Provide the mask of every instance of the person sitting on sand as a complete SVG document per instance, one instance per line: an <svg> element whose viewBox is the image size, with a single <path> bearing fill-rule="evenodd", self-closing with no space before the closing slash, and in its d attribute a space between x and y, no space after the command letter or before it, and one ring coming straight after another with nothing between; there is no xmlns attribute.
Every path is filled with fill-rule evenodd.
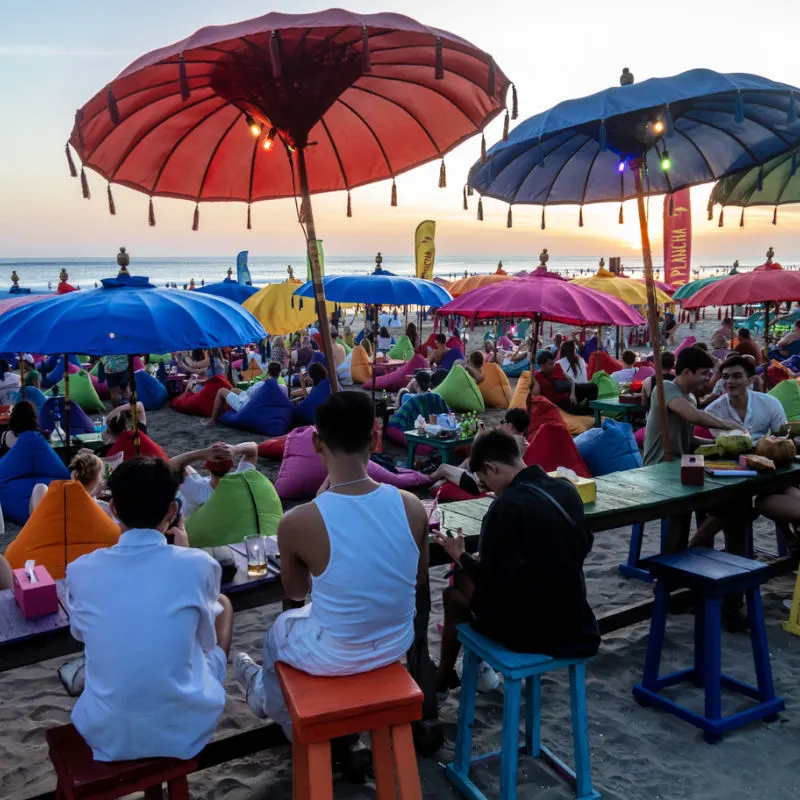
<svg viewBox="0 0 800 800"><path fill-rule="evenodd" d="M401 388L398 393L398 404L401 405L409 397L427 393L431 387L431 377L430 373L424 370L417 370L413 379L409 382L405 388Z"/></svg>
<svg viewBox="0 0 800 800"><path fill-rule="evenodd" d="M106 417L106 427L102 434L103 444L95 450L96 454L102 458L106 456L119 437L128 428L128 418L131 414L131 408L130 403L126 403L111 410ZM139 432L143 434L147 434L147 415L144 406L141 402L137 402L137 425Z"/></svg>
<svg viewBox="0 0 800 800"><path fill-rule="evenodd" d="M271 341L271 353L270 360L279 364L283 373L288 367L290 356L285 344L284 338L281 336L274 336Z"/></svg>
<svg viewBox="0 0 800 800"><path fill-rule="evenodd" d="M780 349L784 349L800 339L800 320L795 321L793 329L779 340L775 345Z"/></svg>
<svg viewBox="0 0 800 800"><path fill-rule="evenodd" d="M540 352L537 358L539 369L535 372L531 387L531 396L543 396L562 409L573 414L585 415L594 413L585 402L595 400L598 395L598 387L594 384L585 382L579 383L573 377L571 373L565 373L560 362L556 363L554 355L550 351L545 350ZM568 345L575 346L570 340L562 344L562 354Z"/></svg>
<svg viewBox="0 0 800 800"><path fill-rule="evenodd" d="M111 516L111 511L108 503L97 497L103 485L104 465L100 457L87 450L81 450L73 458L69 465L70 475L71 480L79 482L105 513ZM39 483L33 487L30 502L30 513L32 514L49 489L47 484Z"/></svg>
<svg viewBox="0 0 800 800"><path fill-rule="evenodd" d="M5 405L12 405L14 401L19 393L21 382L19 375L12 371L8 363L5 359L0 358L0 404Z"/></svg>
<svg viewBox="0 0 800 800"><path fill-rule="evenodd" d="M39 414L32 402L21 400L14 405L9 416L8 429L0 435L0 456L14 446L20 434L30 431L39 431Z"/></svg>
<svg viewBox="0 0 800 800"><path fill-rule="evenodd" d="M202 423L205 427L214 426L223 414L230 410L239 412L262 390L264 386L274 382L287 395L288 388L277 381L281 376L281 368L279 363L273 361L267 365L267 378L261 381L257 381L244 391L233 386L231 389L223 388L218 390L210 418Z"/></svg>
<svg viewBox="0 0 800 800"><path fill-rule="evenodd" d="M287 599L301 603L311 591L311 604L282 613L265 636L261 668L246 653L237 653L233 660L236 678L245 691L249 707L258 717L275 719L290 737L291 722L274 666L279 661L314 675L352 675L384 667L402 658L414 640L416 585L427 585L429 564L427 515L421 501L411 493L371 480L366 467L378 440L373 406L366 392L346 391L332 395L317 408L313 445L329 475L329 488L314 500L285 512L277 533L281 562L281 579ZM381 521L379 535L375 536L377 519Z"/></svg>
<svg viewBox="0 0 800 800"><path fill-rule="evenodd" d="M444 590L444 626L436 687L441 693L460 685L454 668L460 648L456 629L459 624L470 623L477 632L514 651L548 655L557 658L586 658L595 655L601 642L596 620L587 600L582 565L592 546L594 540L586 524L582 499L569 481L550 477L538 466L525 466L513 435L496 429L479 436L473 444L469 467L484 490L498 494L483 519L478 558L466 554L464 536L449 537L442 530L435 540L457 564L453 585ZM528 609L523 625L515 610Z"/></svg>
<svg viewBox="0 0 800 800"><path fill-rule="evenodd" d="M495 363L495 349L494 342L491 338L484 341L483 351L482 351L485 363ZM498 348L498 356L502 353L502 349ZM503 358L501 356L498 361L502 362Z"/></svg>
<svg viewBox="0 0 800 800"><path fill-rule="evenodd" d="M613 372L610 377L618 383L629 383L633 378L637 370L636 365L637 356L635 352L630 350L625 350L621 357L623 365L623 369Z"/></svg>
<svg viewBox="0 0 800 800"><path fill-rule="evenodd" d="M483 383L485 377L483 374L483 368L485 361L483 351L477 350L471 353L466 361L462 360L455 362L461 364L467 372L477 384Z"/></svg>
<svg viewBox="0 0 800 800"><path fill-rule="evenodd" d="M411 342L412 346L416 352L418 345L418 334L416 325L412 322L409 322L405 329L405 334Z"/></svg>
<svg viewBox="0 0 800 800"><path fill-rule="evenodd" d="M435 336L434 345L428 358L429 364L432 367L437 366L448 352L448 348L446 346L447 338L445 334L440 333Z"/></svg>
<svg viewBox="0 0 800 800"><path fill-rule="evenodd" d="M378 340L378 350L385 352L391 349L394 343L394 340L389 333L388 329L384 326L379 329Z"/></svg>
<svg viewBox="0 0 800 800"><path fill-rule="evenodd" d="M665 381L672 381L675 376L676 355L671 351L667 350L663 350L660 355L660 359L662 367L662 376ZM644 379L642 383L642 403L645 411L649 411L651 406L651 400L652 390L655 385L655 374L649 377Z"/></svg>
<svg viewBox="0 0 800 800"><path fill-rule="evenodd" d="M763 355L761 350L753 340L749 329L745 328L740 328L737 333L738 338L738 342L734 348L735 352L740 355L752 357L756 366L760 366L763 362Z"/></svg>
<svg viewBox="0 0 800 800"><path fill-rule="evenodd" d="M292 400L298 401L308 397L309 389L315 387L329 377L326 369L322 363L318 362L310 364L306 373L301 376L301 384L300 388L293 390L290 396Z"/></svg>
<svg viewBox="0 0 800 800"><path fill-rule="evenodd" d="M221 566L201 549L168 545L164 533L173 534L176 542L187 543L182 524L169 528L179 511L175 499L179 481L175 471L161 459L134 458L117 467L109 479L112 513L120 521L121 535L117 545L84 555L67 566L66 598L72 636L85 644L85 686L72 711L72 721L91 749L95 760L104 762L159 757L191 759L209 742L225 709L224 681L232 634L233 610L229 600L220 594Z"/></svg>
<svg viewBox="0 0 800 800"><path fill-rule="evenodd" d="M476 478L469 470L469 457L456 467L443 463L430 475L433 484L430 491L434 493L446 482L452 483L470 494L480 495L480 488ZM520 453L523 457L529 444L526 438L531 416L524 409L512 408L507 411L502 422L494 429L503 431L515 437L520 449ZM479 425L481 434L483 433L483 422Z"/></svg>
<svg viewBox="0 0 800 800"><path fill-rule="evenodd" d="M183 477L180 487L180 495L183 500L183 516L187 518L210 499L221 479L231 472L240 473L257 467L258 451L256 442L247 442L232 446L222 441L208 447L178 455L170 459L169 464ZM200 475L191 465L202 460L209 476ZM234 462L239 456L239 464Z"/></svg>
<svg viewBox="0 0 800 800"><path fill-rule="evenodd" d="M291 357L293 368L300 369L308 366L314 354L314 352L309 335L304 335L300 343L292 352Z"/></svg>
<svg viewBox="0 0 800 800"><path fill-rule="evenodd" d="M577 348L575 342L571 340L563 343L560 352L561 357L557 360L557 364L567 376L577 384L588 384L587 364L583 357L577 352Z"/></svg>

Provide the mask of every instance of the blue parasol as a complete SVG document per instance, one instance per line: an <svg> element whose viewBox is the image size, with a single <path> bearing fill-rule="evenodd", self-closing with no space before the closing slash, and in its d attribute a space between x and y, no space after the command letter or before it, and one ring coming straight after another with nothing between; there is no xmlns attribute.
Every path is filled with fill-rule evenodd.
<svg viewBox="0 0 800 800"><path fill-rule="evenodd" d="M230 278L227 278L222 281L195 288L194 291L227 299L235 303L242 304L250 297L258 291L258 288L235 281Z"/></svg>
<svg viewBox="0 0 800 800"><path fill-rule="evenodd" d="M702 69L634 84L632 75L625 68L620 85L581 99L566 101L521 123L505 140L498 143L471 170L467 184L479 194L509 202L507 226L512 225L512 204L542 204L542 229L545 225L544 206L555 204L580 204L637 199L648 300L648 318L654 355L665 456L670 458L666 410L663 399L658 326L651 254L644 195L661 194L720 179L732 173L760 165L800 143L800 123L797 111L800 89L748 74L722 74ZM483 219L482 204L479 200L478 219ZM579 225L584 221L581 207Z"/></svg>
<svg viewBox="0 0 800 800"><path fill-rule="evenodd" d="M439 307L452 300L452 296L442 287L432 281L415 278L374 273L369 275L342 275L328 276L323 279L324 292L327 299L338 303L355 303L403 306L413 305ZM294 294L301 297L314 298L313 284L310 280L297 289Z"/></svg>

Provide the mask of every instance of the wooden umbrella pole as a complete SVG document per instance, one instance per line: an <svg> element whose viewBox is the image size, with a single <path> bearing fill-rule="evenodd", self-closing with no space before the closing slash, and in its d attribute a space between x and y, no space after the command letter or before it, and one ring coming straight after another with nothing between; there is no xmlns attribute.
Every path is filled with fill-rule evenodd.
<svg viewBox="0 0 800 800"><path fill-rule="evenodd" d="M769 336L770 322L769 318L770 310L770 305L769 301L764 303L765 311L765 341L766 355L768 359L770 343L769 342Z"/></svg>
<svg viewBox="0 0 800 800"><path fill-rule="evenodd" d="M378 304L374 305L373 325L372 358L373 359L371 389L371 397L374 408L375 403L376 383L377 374L376 374L378 342L378 323L379 319L378 310Z"/></svg>
<svg viewBox="0 0 800 800"><path fill-rule="evenodd" d="M305 155L305 147L298 147L296 152L301 195L305 206L305 211L307 239L307 246L311 269L313 288L320 333L323 341L323 351L326 358L331 392L338 392L338 385L331 333L322 278L313 212L310 195Z"/></svg>
<svg viewBox="0 0 800 800"><path fill-rule="evenodd" d="M133 356L128 355L128 368L131 394L130 395L130 403L134 450L136 456L140 455L140 438L139 431L138 408L137 404L135 375L133 367Z"/></svg>
<svg viewBox="0 0 800 800"><path fill-rule="evenodd" d="M25 386L24 363L24 355L21 351L18 355L21 385L20 386L20 396L21 400L25 400Z"/></svg>
<svg viewBox="0 0 800 800"><path fill-rule="evenodd" d="M67 464L69 464L70 458L70 394L69 365L69 356L65 352L64 357L65 405L64 403L65 411L64 417L65 427L65 451Z"/></svg>
<svg viewBox="0 0 800 800"><path fill-rule="evenodd" d="M733 304L730 308L731 329L732 331L731 338L731 342L730 349L734 351L735 345L735 338L734 315L734 308Z"/></svg>
<svg viewBox="0 0 800 800"><path fill-rule="evenodd" d="M499 330L498 319L499 318L495 317L494 332L494 346L493 351L494 363L497 363L497 356L498 334Z"/></svg>
<svg viewBox="0 0 800 800"><path fill-rule="evenodd" d="M668 425L667 409L663 389L663 375L657 313L657 308L651 250L642 182L643 162L638 159L630 164L633 171L636 192L648 306L647 311L648 326L653 350L656 385L658 392L658 412L660 420L661 435L665 461L672 461L672 455Z"/></svg>

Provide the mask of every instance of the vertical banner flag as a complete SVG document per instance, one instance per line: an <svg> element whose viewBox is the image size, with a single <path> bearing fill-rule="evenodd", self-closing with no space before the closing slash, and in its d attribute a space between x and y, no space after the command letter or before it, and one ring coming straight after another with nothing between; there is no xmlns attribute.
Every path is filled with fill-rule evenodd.
<svg viewBox="0 0 800 800"><path fill-rule="evenodd" d="M665 282L677 288L689 282L691 267L691 213L690 190L686 188L664 197L664 258ZM672 212L670 216L670 204Z"/></svg>
<svg viewBox="0 0 800 800"><path fill-rule="evenodd" d="M415 233L415 245L416 277L429 280L433 279L433 273L435 257L435 233L436 225L435 221L427 220L420 223L417 227Z"/></svg>
<svg viewBox="0 0 800 800"><path fill-rule="evenodd" d="M242 251L238 253L236 260L237 268L237 282L246 285L252 285L252 281L248 265L248 255L249 251Z"/></svg>
<svg viewBox="0 0 800 800"><path fill-rule="evenodd" d="M322 240L317 239L318 260L319 260L321 278L325 276L324 253ZM306 254L307 258L307 281L312 281L311 260L308 251Z"/></svg>

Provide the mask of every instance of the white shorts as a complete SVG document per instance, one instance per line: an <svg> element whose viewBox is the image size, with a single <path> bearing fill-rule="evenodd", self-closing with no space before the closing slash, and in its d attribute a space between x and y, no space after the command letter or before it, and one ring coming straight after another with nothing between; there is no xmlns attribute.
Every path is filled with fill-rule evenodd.
<svg viewBox="0 0 800 800"><path fill-rule="evenodd" d="M233 392L229 392L225 398L227 405L232 409L237 412L241 411L250 399L248 395L244 392L237 394Z"/></svg>

